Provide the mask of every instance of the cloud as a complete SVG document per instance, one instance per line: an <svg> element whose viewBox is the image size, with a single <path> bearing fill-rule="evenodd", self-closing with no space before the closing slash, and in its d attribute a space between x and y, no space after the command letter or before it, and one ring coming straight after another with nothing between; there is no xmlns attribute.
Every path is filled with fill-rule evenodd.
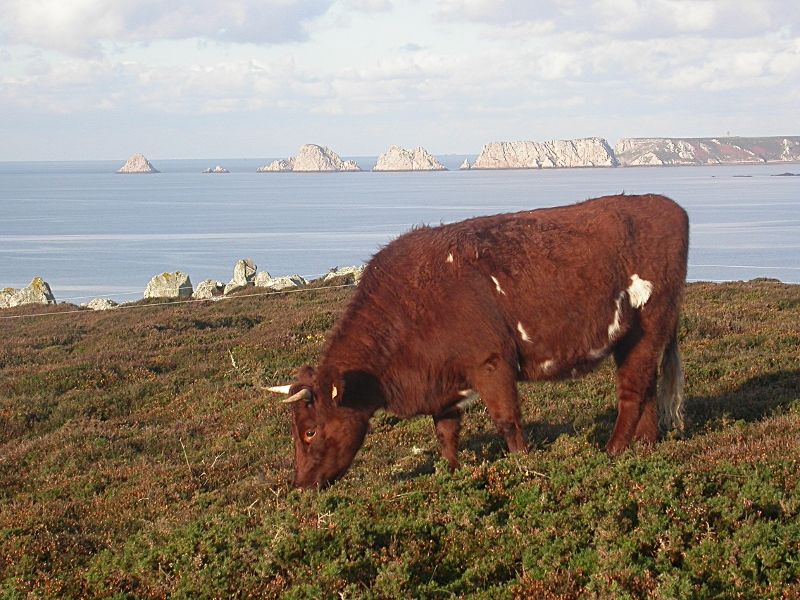
<svg viewBox="0 0 800 600"><path fill-rule="evenodd" d="M438 18L445 21L469 21L506 26L512 24L531 23L548 24L563 32L574 31L591 32L642 39L680 35L703 35L709 37L730 38L743 37L781 29L800 30L800 6L796 2L784 0L765 0L758 2L746 0L553 0L547 3L533 3L526 0L441 0L436 11Z"/></svg>
<svg viewBox="0 0 800 600"><path fill-rule="evenodd" d="M231 0L224 2L205 0L177 0L166 2L159 0L118 0L111 2L100 0L0 0L0 13L3 17L0 27L0 41L7 45L26 45L78 56L98 56L102 54L104 44L133 43L147 43L163 40L200 39L261 44L300 41L307 39L305 23L325 13L334 0Z"/></svg>

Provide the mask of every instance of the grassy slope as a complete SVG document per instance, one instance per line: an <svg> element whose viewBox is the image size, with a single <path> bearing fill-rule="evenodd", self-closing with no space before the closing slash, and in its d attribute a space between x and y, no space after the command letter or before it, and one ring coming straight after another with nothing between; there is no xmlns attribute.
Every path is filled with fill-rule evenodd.
<svg viewBox="0 0 800 600"><path fill-rule="evenodd" d="M107 312L0 321L0 597L163 597L236 596L337 597L579 597L624 598L797 597L800 592L800 287L758 280L750 283L689 286L681 333L687 380L688 435L609 459L602 450L615 418L613 370L609 363L588 378L563 383L522 385L524 417L532 449L527 456L507 456L482 406L469 412L462 442L463 467L451 477L440 460L429 418L400 421L386 414L375 417L366 444L346 478L321 494L289 490L292 451L287 412L261 385L285 382L295 366L317 358L326 332L343 309L351 290L322 291L185 306L153 306ZM0 313L0 317L43 311L28 307Z"/></svg>

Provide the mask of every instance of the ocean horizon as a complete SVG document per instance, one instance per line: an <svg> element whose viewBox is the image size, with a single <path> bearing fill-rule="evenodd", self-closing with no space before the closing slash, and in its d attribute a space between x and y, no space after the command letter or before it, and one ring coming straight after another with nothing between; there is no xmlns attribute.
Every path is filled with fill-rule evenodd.
<svg viewBox="0 0 800 600"><path fill-rule="evenodd" d="M161 173L147 176L115 173L125 160L0 162L0 287L25 287L35 275L49 282L57 300L79 303L103 296L122 302L140 299L150 277L165 271L187 271L194 285L208 278L228 282L237 259L252 258L260 268L275 276L297 273L308 278L322 275L333 267L364 263L389 240L417 225L447 223L475 216L569 204L593 197L618 193L661 193L673 198L688 210L691 226L689 281L729 281L768 277L800 284L800 177L778 177L782 173L800 170L795 164L622 168L458 171L465 157L473 161L476 155L439 155L448 172L371 172L377 157L342 157L356 160L364 172L332 173L255 173L272 158L150 160ZM221 164L230 174L205 174L200 171Z"/></svg>

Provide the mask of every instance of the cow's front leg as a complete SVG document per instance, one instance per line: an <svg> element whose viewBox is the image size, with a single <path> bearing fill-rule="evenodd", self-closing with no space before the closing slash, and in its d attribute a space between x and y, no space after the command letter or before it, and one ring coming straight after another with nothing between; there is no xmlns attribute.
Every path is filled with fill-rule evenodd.
<svg viewBox="0 0 800 600"><path fill-rule="evenodd" d="M433 416L437 439L440 444L442 455L447 461L451 472L455 471L458 467L458 461L457 457L458 449L458 440L461 427L462 409L455 407Z"/></svg>

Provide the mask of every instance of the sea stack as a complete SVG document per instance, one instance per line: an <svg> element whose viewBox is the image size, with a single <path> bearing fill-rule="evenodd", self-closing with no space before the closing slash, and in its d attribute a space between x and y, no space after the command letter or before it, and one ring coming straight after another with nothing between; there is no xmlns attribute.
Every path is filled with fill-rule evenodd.
<svg viewBox="0 0 800 600"><path fill-rule="evenodd" d="M159 173L142 153L136 153L130 157L127 161L117 172L127 174L142 174Z"/></svg>
<svg viewBox="0 0 800 600"><path fill-rule="evenodd" d="M324 172L347 171L361 171L360 167L352 160L343 161L337 153L326 147L315 144L304 144L299 150L297 156L282 160L278 160L259 168L256 172L282 172L286 171L301 172Z"/></svg>
<svg viewBox="0 0 800 600"><path fill-rule="evenodd" d="M387 152L380 155L374 168L373 171L416 171L423 170L427 171L436 170L446 170L442 164L424 148L418 147L413 150L408 150L395 145L392 145Z"/></svg>
<svg viewBox="0 0 800 600"><path fill-rule="evenodd" d="M471 169L531 169L587 167L613 167L619 164L607 141L602 138L594 137L569 140L558 140L543 142L526 141L504 142L494 142L486 144L473 164Z"/></svg>

